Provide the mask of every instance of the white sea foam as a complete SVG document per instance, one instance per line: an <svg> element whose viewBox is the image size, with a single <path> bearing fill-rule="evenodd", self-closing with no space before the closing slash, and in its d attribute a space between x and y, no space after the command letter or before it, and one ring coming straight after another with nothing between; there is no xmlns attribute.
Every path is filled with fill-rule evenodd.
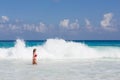
<svg viewBox="0 0 120 80"><path fill-rule="evenodd" d="M32 59L32 52L35 47L37 49L38 59L85 59L102 58L120 58L120 48L118 47L91 47L83 43L79 43L70 41L66 41L62 39L48 39L45 43L45 44L37 46L30 47L26 47L25 42L24 40L17 39L14 47L8 48L0 48L0 59Z"/></svg>

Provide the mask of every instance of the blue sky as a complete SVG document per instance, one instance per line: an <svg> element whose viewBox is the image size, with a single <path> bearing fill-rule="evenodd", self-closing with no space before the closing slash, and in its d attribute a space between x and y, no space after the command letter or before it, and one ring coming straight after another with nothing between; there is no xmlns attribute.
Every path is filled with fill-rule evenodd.
<svg viewBox="0 0 120 80"><path fill-rule="evenodd" d="M72 40L78 39L79 40L120 40L120 8L120 0L0 0L0 40L13 40L19 38L30 40L38 40L52 38L60 38Z"/></svg>

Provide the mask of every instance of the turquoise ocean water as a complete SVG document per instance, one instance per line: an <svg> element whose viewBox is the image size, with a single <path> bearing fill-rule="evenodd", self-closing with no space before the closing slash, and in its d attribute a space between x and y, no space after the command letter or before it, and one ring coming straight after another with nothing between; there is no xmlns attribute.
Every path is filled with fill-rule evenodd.
<svg viewBox="0 0 120 80"><path fill-rule="evenodd" d="M119 47L120 47L120 40L65 40L68 41L72 41L78 43L83 43L89 46L111 46L116 47L114 46ZM0 48L4 48L3 47L5 48L14 47L16 42L16 40L0 40ZM25 45L30 47L33 46L42 45L47 41L45 40L25 40Z"/></svg>

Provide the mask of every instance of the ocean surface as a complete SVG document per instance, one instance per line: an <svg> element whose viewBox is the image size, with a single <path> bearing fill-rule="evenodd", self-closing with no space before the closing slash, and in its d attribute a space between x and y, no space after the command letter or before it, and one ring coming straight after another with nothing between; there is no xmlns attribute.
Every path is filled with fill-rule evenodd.
<svg viewBox="0 0 120 80"><path fill-rule="evenodd" d="M16 40L8 40L10 41L2 40L0 42L0 79L3 80L119 80L120 78L120 41L118 40L71 40L57 39L37 40L26 40L18 39ZM32 52L35 47L37 49L38 59L38 64L36 65L32 65Z"/></svg>

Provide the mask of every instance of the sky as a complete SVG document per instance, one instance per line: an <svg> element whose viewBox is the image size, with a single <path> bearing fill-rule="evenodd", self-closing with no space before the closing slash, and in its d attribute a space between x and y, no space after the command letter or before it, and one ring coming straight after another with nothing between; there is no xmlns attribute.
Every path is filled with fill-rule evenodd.
<svg viewBox="0 0 120 80"><path fill-rule="evenodd" d="M15 40L18 38L26 40L45 40L51 38L58 38L68 40L120 40L120 0L0 0L0 40Z"/></svg>

